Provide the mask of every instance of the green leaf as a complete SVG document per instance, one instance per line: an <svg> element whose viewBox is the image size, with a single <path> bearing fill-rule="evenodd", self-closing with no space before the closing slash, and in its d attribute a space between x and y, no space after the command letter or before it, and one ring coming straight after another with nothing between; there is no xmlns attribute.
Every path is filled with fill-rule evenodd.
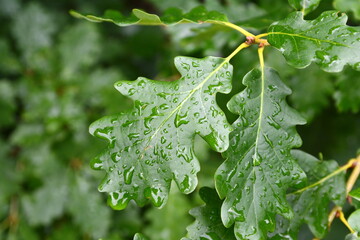
<svg viewBox="0 0 360 240"><path fill-rule="evenodd" d="M347 12L352 11L356 19L360 19L360 5L358 0L334 0L333 5L334 3L334 7L340 11Z"/></svg>
<svg viewBox="0 0 360 240"><path fill-rule="evenodd" d="M340 74L337 79L336 86L337 89L333 95L336 102L336 108L341 112L351 111L353 113L358 113L360 110L360 83L359 72L355 71L351 69L347 69Z"/></svg>
<svg viewBox="0 0 360 240"><path fill-rule="evenodd" d="M209 57L202 59L198 59L186 57L177 57L174 64L182 76L179 80L172 82L166 82L154 81L141 77L134 81L122 81L115 84L117 90L135 100L134 108L127 112L112 116L105 117L97 121L90 126L91 134L109 141L109 146L101 155L94 159L92 164L93 168L106 170L107 174L99 188L100 191L109 192L109 204L116 209L121 209L125 208L129 200L134 199L139 205L143 205L149 198L156 207L162 207L166 202L172 178L174 179L181 191L188 194L193 191L197 184L196 174L199 170L199 164L194 153L194 138L197 133L206 140L214 150L221 152L226 150L228 146L228 136L232 128L227 122L225 115L215 102L216 92L229 93L231 89L232 66L228 63L228 59Z"/></svg>
<svg viewBox="0 0 360 240"><path fill-rule="evenodd" d="M190 211L190 214L195 217L196 221L191 225L187 228L188 232L187 237L181 240L201 240L205 239L214 240L222 240L224 239L229 240L236 239L233 232L233 227L227 228L222 224L221 217L221 206L222 202L217 195L216 191L214 189L206 187L202 187L199 192L201 198L205 203L205 205L200 207L195 208Z"/></svg>
<svg viewBox="0 0 360 240"><path fill-rule="evenodd" d="M93 65L97 61L98 57L93 57L99 55L101 51L100 37L95 25L90 23L82 22L72 26L60 35L61 42L59 48L61 58L63 67L62 69L64 77L66 78L71 76L75 73L79 71L83 67L87 67Z"/></svg>
<svg viewBox="0 0 360 240"><path fill-rule="evenodd" d="M97 191L92 191L92 184L85 177L78 174L75 178L71 183L70 200L68 203L68 208L73 217L73 221L79 226L83 233L88 234L94 238L98 238L105 235L110 225L110 219L111 213L108 207L106 207L105 203Z"/></svg>
<svg viewBox="0 0 360 240"><path fill-rule="evenodd" d="M12 32L16 41L18 46L22 52L23 57L28 65L33 66L40 64L39 62L43 61L44 54L39 52L44 49L51 46L53 41L52 37L56 31L56 18L52 14L37 3L32 2L20 10L17 14L16 18L14 18L14 23L12 27ZM46 61L50 60L47 57Z"/></svg>
<svg viewBox="0 0 360 240"><path fill-rule="evenodd" d="M295 9L302 12L303 15L305 15L310 12L316 9L318 6L321 0L288 0L290 5Z"/></svg>
<svg viewBox="0 0 360 240"><path fill-rule="evenodd" d="M356 232L360 232L360 209L359 209L355 211L349 216L348 221L348 222L352 229L356 231Z"/></svg>
<svg viewBox="0 0 360 240"><path fill-rule="evenodd" d="M184 14L181 9L175 8L170 8L165 11L161 17L157 15L148 13L138 9L133 9L131 15L126 17L122 15L119 11L111 10L106 11L103 17L99 17L91 15L84 15L79 13L75 11L70 11L70 14L75 17L85 19L89 21L96 22L111 22L119 26L140 25L172 25L184 23L222 22L226 22L228 21L226 16L216 11L207 11L204 6L199 6Z"/></svg>
<svg viewBox="0 0 360 240"><path fill-rule="evenodd" d="M312 120L327 107L332 104L331 100L331 96L334 91L334 85L332 75L328 73L325 73L317 66L313 64L308 67L309 68L299 70L287 78L290 88L294 90L291 96L290 94L289 101L292 106L300 112L300 113L308 122Z"/></svg>
<svg viewBox="0 0 360 240"><path fill-rule="evenodd" d="M61 168L58 174L49 175L49 176L43 186L35 191L33 194L24 196L22 199L22 204L24 212L30 225L42 225L49 224L57 217L62 215L67 201L68 187L68 183L67 176L63 174L66 168Z"/></svg>
<svg viewBox="0 0 360 240"><path fill-rule="evenodd" d="M345 240L360 240L360 237L358 232L354 232L356 233L351 233L346 236Z"/></svg>
<svg viewBox="0 0 360 240"><path fill-rule="evenodd" d="M134 240L148 240L148 238L146 238L143 234L137 233L136 233L133 239Z"/></svg>
<svg viewBox="0 0 360 240"><path fill-rule="evenodd" d="M238 239L266 239L267 232L275 230L275 215L280 214L290 219L293 215L285 196L287 189L291 186L300 184L305 176L303 172L292 157L290 153L291 148L301 146L301 140L295 129L295 125L305 123L298 113L287 105L285 98L292 92L280 79L276 71L266 67L263 73L258 69L254 69L245 76L243 82L247 87L244 91L234 96L228 104L229 110L241 117L232 125L236 128L230 135L230 147L225 153L226 160L218 169L216 175L216 188L221 198L226 198L222 206L222 219L225 226L229 228L235 221L235 233Z"/></svg>
<svg viewBox="0 0 360 240"><path fill-rule="evenodd" d="M277 22L270 26L268 38L269 43L281 51L290 65L299 68L307 67L312 61L316 62L323 70L330 72L338 72L342 70L345 65L350 64L355 70L360 70L360 35L359 28L351 27L346 25L347 17L344 13L340 15L335 11L328 11L322 13L317 19L309 21L303 19L302 12L295 12L291 14L284 20Z"/></svg>
<svg viewBox="0 0 360 240"><path fill-rule="evenodd" d="M358 189L355 189L350 192L349 191L349 196L350 196L355 199L359 201L360 201L360 188L356 188Z"/></svg>
<svg viewBox="0 0 360 240"><path fill-rule="evenodd" d="M149 210L146 214L146 218L149 222L145 228L142 232L151 239L162 240L176 239L177 240L184 236L186 227L191 223L191 219L187 213L191 207L187 198L177 189L172 187L169 194L169 199L167 203L164 208L160 209L153 208Z"/></svg>
<svg viewBox="0 0 360 240"><path fill-rule="evenodd" d="M15 92L13 86L7 81L0 81L0 127L6 127L11 125L14 124L15 120L15 111L16 107L15 98Z"/></svg>
<svg viewBox="0 0 360 240"><path fill-rule="evenodd" d="M6 40L1 38L0 41L0 54L1 58L0 65L0 71L4 74L16 74L20 73L21 69L21 65L15 54L11 51L10 44Z"/></svg>
<svg viewBox="0 0 360 240"><path fill-rule="evenodd" d="M329 206L331 202L335 203L336 205L341 206L345 203L346 193L345 173L341 173L320 184L303 192L299 193L288 194L287 199L290 203L294 211L294 216L290 221L281 217L277 219L278 226L273 239L277 239L282 236L285 239L297 239L297 236L303 223L307 223L312 233L318 238L323 238L327 232L328 216L330 210ZM310 155L299 150L293 150L292 154L296 159L301 167L306 172L308 179L308 186L318 181L338 169L338 165L336 161L321 161Z"/></svg>

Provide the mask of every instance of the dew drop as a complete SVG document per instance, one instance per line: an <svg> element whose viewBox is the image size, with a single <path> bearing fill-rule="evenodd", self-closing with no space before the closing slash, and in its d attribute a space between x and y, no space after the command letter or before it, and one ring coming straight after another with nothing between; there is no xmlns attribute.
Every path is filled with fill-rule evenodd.
<svg viewBox="0 0 360 240"><path fill-rule="evenodd" d="M127 169L124 170L124 180L126 184L131 184L135 168L133 165L131 168Z"/></svg>
<svg viewBox="0 0 360 240"><path fill-rule="evenodd" d="M175 117L174 122L174 123L177 128L182 125L185 124L189 123L188 117L187 116L188 112L187 112L182 115L178 112Z"/></svg>

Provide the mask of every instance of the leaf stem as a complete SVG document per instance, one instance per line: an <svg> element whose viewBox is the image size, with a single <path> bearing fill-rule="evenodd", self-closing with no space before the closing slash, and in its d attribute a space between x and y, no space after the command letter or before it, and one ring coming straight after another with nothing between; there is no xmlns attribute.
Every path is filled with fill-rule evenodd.
<svg viewBox="0 0 360 240"><path fill-rule="evenodd" d="M355 232L349 224L345 217L341 207L339 206L335 206L330 213L328 219L328 227L330 227L335 217L338 217L344 225L348 228L351 233L353 233Z"/></svg>
<svg viewBox="0 0 360 240"><path fill-rule="evenodd" d="M337 215L339 218L343 223L350 231L352 233L354 233L355 232L349 224L345 217L341 207L340 206L337 212Z"/></svg>
<svg viewBox="0 0 360 240"><path fill-rule="evenodd" d="M355 163L355 166L347 182L346 186L346 190L347 196L352 189L354 185L360 174L360 154L355 160L354 165Z"/></svg>
<svg viewBox="0 0 360 240"><path fill-rule="evenodd" d="M264 33L262 34L257 35L256 34L255 39L259 39L263 37L265 37L269 35L269 33Z"/></svg>
<svg viewBox="0 0 360 240"><path fill-rule="evenodd" d="M210 23L215 23L217 24L226 26L236 30L237 31L248 37L255 37L255 35L249 32L241 27L230 22L214 21L206 21Z"/></svg>
<svg viewBox="0 0 360 240"><path fill-rule="evenodd" d="M303 192L311 188L316 187L316 186L321 184L334 176L344 171L353 166L353 164L357 163L358 166L360 163L360 157L356 158L358 159L350 159L347 164L346 164L335 171L328 175L316 182L308 186L291 193L289 194L298 194Z"/></svg>

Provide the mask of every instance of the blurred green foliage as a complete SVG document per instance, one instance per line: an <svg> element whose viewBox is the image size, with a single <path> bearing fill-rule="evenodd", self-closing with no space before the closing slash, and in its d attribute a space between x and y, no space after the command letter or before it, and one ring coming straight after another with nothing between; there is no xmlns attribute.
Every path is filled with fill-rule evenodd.
<svg viewBox="0 0 360 240"><path fill-rule="evenodd" d="M124 211L113 211L106 204L106 196L96 190L103 173L90 170L89 161L107 144L88 135L88 125L99 117L120 112L130 107L133 102L121 96L112 86L117 80L131 80L141 76L158 80L177 79L178 75L172 63L174 56L181 55L203 57L208 55L225 56L244 38L236 33L210 25L200 26L185 25L169 28L133 26L121 29L112 25L91 23L72 18L67 12L71 9L100 15L106 9L117 9L126 14L133 8L141 8L150 12L160 12L168 7L175 6L188 10L201 4L205 5L208 9L221 11L228 15L230 20L248 27L254 32L263 32L270 23L283 17L292 10L286 1L270 1L264 0L250 1L240 0L210 1L184 0L180 1L160 0L109 0L101 1L71 0L52 1L40 0L0 0L0 126L0 239L47 239L51 240L64 239L132 239L136 232L141 232L152 239L165 240L179 239L186 234L186 227L195 219L186 213L192 208L203 204L196 191L188 196L179 193L176 188L172 189L167 206L160 210L149 205L141 209L131 203ZM304 142L303 149L316 155L321 151L326 159L336 159L341 164L353 157L360 146L360 73L350 69L338 74L323 73L316 65L303 71L287 66L281 55L270 49L266 54L267 65L276 67L293 92L288 101L308 120L308 124L298 128ZM241 78L257 64L256 51L247 51L234 58L234 88L232 94L217 96L230 121L236 118L224 108L230 96L242 90ZM203 186L213 186L213 173L222 161L221 155L211 151L201 139L197 139L196 151L202 165L198 189ZM337 240L337 234L344 237L343 228L334 224L332 238ZM314 16L324 9L332 8L332 1L323 1ZM309 239L308 231L304 230L299 239ZM359 25L358 20L354 17L350 19L352 25Z"/></svg>

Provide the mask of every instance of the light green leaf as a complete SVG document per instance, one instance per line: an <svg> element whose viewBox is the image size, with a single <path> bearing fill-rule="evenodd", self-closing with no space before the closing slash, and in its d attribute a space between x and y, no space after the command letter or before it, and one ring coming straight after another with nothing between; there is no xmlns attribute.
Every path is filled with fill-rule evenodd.
<svg viewBox="0 0 360 240"><path fill-rule="evenodd" d="M352 229L356 231L356 232L360 232L360 209L359 209L355 211L349 216L348 221L348 222Z"/></svg>
<svg viewBox="0 0 360 240"><path fill-rule="evenodd" d="M57 217L62 215L67 201L68 193L68 183L67 176L63 174L65 170L64 168L59 169L59 174L50 175L42 187L36 190L33 194L24 196L22 199L22 204L24 212L30 225L44 225L49 224Z"/></svg>
<svg viewBox="0 0 360 240"><path fill-rule="evenodd" d="M291 14L284 20L277 22L270 26L268 38L269 43L281 51L290 65L299 68L307 67L312 61L316 62L323 70L331 72L338 72L342 70L345 65L350 64L355 70L360 70L360 33L359 28L351 27L346 25L347 20L347 16L334 11L328 11L322 13L317 19L309 21L303 19L302 12L295 12Z"/></svg>
<svg viewBox="0 0 360 240"><path fill-rule="evenodd" d="M201 198L205 203L206 205L192 209L190 212L191 215L195 217L196 221L191 225L187 228L188 234L186 238L182 238L182 240L201 240L205 239L212 240L229 240L236 239L234 235L233 227L227 228L222 224L221 215L221 206L222 202L217 195L216 191L214 189L206 187L202 187L199 192Z"/></svg>
<svg viewBox="0 0 360 240"><path fill-rule="evenodd" d="M305 15L310 12L316 9L318 6L321 0L288 0L290 5L295 9L302 12L303 15Z"/></svg>
<svg viewBox="0 0 360 240"><path fill-rule="evenodd" d="M73 217L73 221L79 226L82 232L88 234L96 239L105 235L110 227L110 221L111 213L109 208L108 208L98 192L92 190L92 182L89 182L89 180L79 174L73 180L71 184L70 199L68 202L68 208Z"/></svg>
<svg viewBox="0 0 360 240"><path fill-rule="evenodd" d="M301 146L301 140L295 129L295 125L305 123L298 113L287 105L285 98L292 92L280 79L276 71L270 68L265 68L264 74L258 69L254 69L245 76L243 82L247 87L244 91L234 96L228 104L229 110L241 117L232 125L236 128L230 135L230 147L225 153L226 160L218 169L216 175L216 188L221 198L225 198L222 208L222 219L225 226L229 227L235 222L235 234L238 239L267 239L267 232L275 230L275 215L280 214L290 219L293 215L292 211L286 200L286 192L289 187L300 184L306 176L290 154L290 149Z"/></svg>
<svg viewBox="0 0 360 240"><path fill-rule="evenodd" d="M162 240L179 240L185 234L186 228L191 222L190 217L187 212L191 207L189 202L186 196L182 194L178 189L172 187L170 191L168 203L164 208L160 209L153 208L149 210L146 214L146 218L150 224L148 224L142 232L151 239Z"/></svg>
<svg viewBox="0 0 360 240"><path fill-rule="evenodd" d="M157 15L148 13L138 9L133 9L132 13L129 17L123 16L120 12L113 10L107 10L103 17L99 17L91 15L83 15L75 11L70 11L70 14L78 18L82 18L94 22L111 22L119 26L140 25L171 25L185 23L222 22L226 22L228 21L226 16L216 11L207 11L204 6L199 6L184 14L181 9L175 8L170 8L165 11L161 17Z"/></svg>
<svg viewBox="0 0 360 240"><path fill-rule="evenodd" d="M32 2L23 8L17 13L17 17L14 18L14 22L12 30L13 34L18 46L22 52L22 54L25 59L27 64L34 66L34 60L39 61L43 61L43 56L35 57L43 48L51 47L53 41L52 37L56 31L56 20L52 14L36 3ZM46 59L47 61L50 59Z"/></svg>
<svg viewBox="0 0 360 240"><path fill-rule="evenodd" d="M98 57L101 52L100 37L95 25L90 23L82 22L72 26L60 35L61 42L59 47L59 51L63 67L62 72L65 78L71 77L75 73L79 71L83 67L87 67L93 65L97 61Z"/></svg>
<svg viewBox="0 0 360 240"><path fill-rule="evenodd" d="M360 240L360 237L358 232L354 232L356 233L351 233L346 236L345 240Z"/></svg>
<svg viewBox="0 0 360 240"><path fill-rule="evenodd" d="M359 201L360 201L360 188L356 188L358 189L355 189L350 192L349 191L349 196L350 196L355 199Z"/></svg>
<svg viewBox="0 0 360 240"><path fill-rule="evenodd" d="M359 72L355 71L351 69L346 69L345 71L338 75L336 85L337 90L335 92L333 96L336 102L337 109L341 112L351 111L353 113L358 113L360 110L360 83Z"/></svg>
<svg viewBox="0 0 360 240"><path fill-rule="evenodd" d="M143 235L144 234L136 233L133 239L134 240L148 240L148 238Z"/></svg>
<svg viewBox="0 0 360 240"><path fill-rule="evenodd" d="M334 0L333 4L336 9L343 12L353 12L354 15L356 19L360 19L360 4L358 0Z"/></svg>
<svg viewBox="0 0 360 240"><path fill-rule="evenodd" d="M294 211L294 216L290 221L281 217L277 218L277 228L275 233L273 239L277 239L286 236L286 239L297 239L297 236L303 223L307 223L312 233L318 238L323 238L327 232L328 216L330 209L330 203L332 202L341 207L345 203L346 193L345 173L340 173L317 186L300 193L288 194L287 199L290 203ZM306 153L298 150L296 150L291 153L296 159L301 167L306 172L308 179L308 186L316 182L338 169L338 165L336 161L321 161Z"/></svg>
<svg viewBox="0 0 360 240"><path fill-rule="evenodd" d="M228 135L232 129L221 109L215 103L216 92L229 93L231 89L232 68L227 59L211 57L200 59L185 57L177 57L174 64L182 76L179 80L172 82L166 82L154 81L141 77L134 81L122 81L115 84L117 90L135 100L134 108L130 111L116 115L105 117L97 121L90 126L91 134L109 141L109 147L91 163L93 168L105 170L107 175L98 189L103 192L110 192L109 204L116 209L121 209L125 208L129 200L134 199L139 205L143 205L149 198L156 207L162 207L166 202L172 178L183 193L191 193L197 185L196 175L199 170L199 164L194 153L194 138L197 133L206 140L214 150L221 152L226 150L228 146Z"/></svg>

